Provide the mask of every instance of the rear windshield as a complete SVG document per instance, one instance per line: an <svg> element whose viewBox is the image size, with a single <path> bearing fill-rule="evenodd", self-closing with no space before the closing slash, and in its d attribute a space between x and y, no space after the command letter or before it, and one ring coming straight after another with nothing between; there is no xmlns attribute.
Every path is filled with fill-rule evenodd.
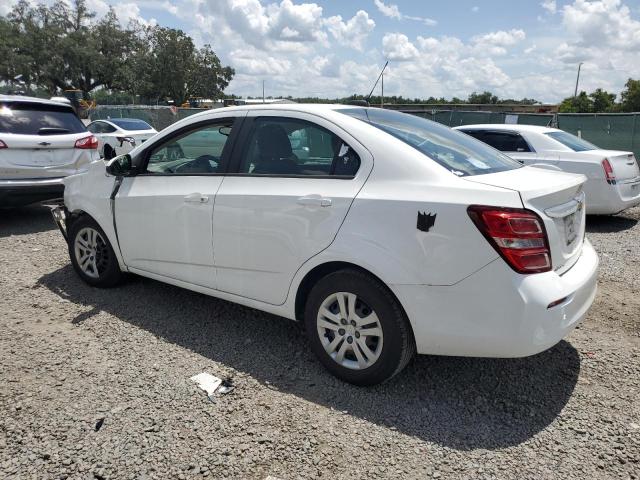
<svg viewBox="0 0 640 480"><path fill-rule="evenodd" d="M562 131L556 132L549 132L545 134L551 138L559 142L572 150L576 152L592 150L598 149L598 147L576 136L566 132Z"/></svg>
<svg viewBox="0 0 640 480"><path fill-rule="evenodd" d="M521 168L522 165L489 146L465 134L451 129L445 126L417 116L375 108L340 109L339 112L367 122L413 147L456 175L461 176L469 176L486 174Z"/></svg>
<svg viewBox="0 0 640 480"><path fill-rule="evenodd" d="M5 133L35 135L50 135L69 134L85 132L86 128L70 107L27 103L2 103L0 107L0 133Z"/></svg>
<svg viewBox="0 0 640 480"><path fill-rule="evenodd" d="M147 130L153 128L149 124L142 120L136 119L109 119L110 122L125 130Z"/></svg>

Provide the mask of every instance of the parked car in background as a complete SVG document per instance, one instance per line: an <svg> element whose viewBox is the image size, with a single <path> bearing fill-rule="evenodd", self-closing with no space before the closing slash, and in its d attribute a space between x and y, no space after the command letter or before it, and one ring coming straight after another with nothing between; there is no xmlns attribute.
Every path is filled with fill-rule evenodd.
<svg viewBox="0 0 640 480"><path fill-rule="evenodd" d="M348 106L296 104L233 107L200 113L179 121L127 154L113 159L106 166L97 161L87 173L67 179L64 204L53 213L68 241L70 259L78 275L91 286L108 287L118 283L124 272L130 272L304 322L312 350L329 371L348 382L364 385L379 383L399 373L415 353L491 357L529 356L553 346L581 321L595 298L599 258L585 236L584 176L526 167L471 137L420 117L379 109ZM203 139L209 139L209 149L203 150Z"/></svg>
<svg viewBox="0 0 640 480"><path fill-rule="evenodd" d="M97 137L99 144L98 149L102 157L108 160L116 156L129 152L137 145L147 140L157 133L155 129L143 120L132 118L115 118L117 119L99 120L91 122L86 128Z"/></svg>
<svg viewBox="0 0 640 480"><path fill-rule="evenodd" d="M584 174L588 179L584 187L586 195L586 206L588 214L615 214L626 209L640 204L640 169L636 158L632 152L609 150L602 149L580 138L562 130L546 127L527 125L488 124L486 125L467 125L454 128L476 138L501 151L523 164L560 171Z"/></svg>
<svg viewBox="0 0 640 480"><path fill-rule="evenodd" d="M99 159L97 152L97 139L89 133L70 105L59 102L23 96L14 96L0 95L0 207L25 205L30 203L61 197L64 189L63 178L85 170L92 161Z"/></svg>

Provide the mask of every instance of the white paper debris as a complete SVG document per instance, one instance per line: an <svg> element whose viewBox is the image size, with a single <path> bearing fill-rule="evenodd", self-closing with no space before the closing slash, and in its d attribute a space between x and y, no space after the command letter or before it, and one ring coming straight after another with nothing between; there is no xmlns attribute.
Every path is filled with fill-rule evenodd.
<svg viewBox="0 0 640 480"><path fill-rule="evenodd" d="M197 384L199 388L205 391L209 397L212 397L215 391L219 388L222 383L222 379L208 373L203 372L191 377L191 380Z"/></svg>

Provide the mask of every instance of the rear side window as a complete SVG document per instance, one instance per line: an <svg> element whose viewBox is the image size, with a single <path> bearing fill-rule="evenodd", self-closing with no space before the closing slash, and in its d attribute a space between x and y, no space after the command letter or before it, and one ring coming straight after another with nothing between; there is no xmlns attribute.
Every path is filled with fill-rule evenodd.
<svg viewBox="0 0 640 480"><path fill-rule="evenodd" d="M29 135L52 135L80 133L86 131L85 126L70 108L62 106L32 104L34 103L5 103L0 106L0 133L24 134Z"/></svg>
<svg viewBox="0 0 640 480"><path fill-rule="evenodd" d="M109 119L112 123L125 130L147 130L153 128L149 124L142 120L136 119Z"/></svg>
<svg viewBox="0 0 640 480"><path fill-rule="evenodd" d="M505 152L531 152L529 145L519 133L515 132L480 131L478 130L461 130L477 139L486 143L496 149Z"/></svg>
<svg viewBox="0 0 640 480"><path fill-rule="evenodd" d="M354 150L332 132L311 122L294 118L274 117L259 117L254 120L247 147L244 153L240 167L240 173L262 175L329 176L353 177L359 169L360 159Z"/></svg>
<svg viewBox="0 0 640 480"><path fill-rule="evenodd" d="M339 109L339 113L345 114L366 122L406 143L458 176L468 176L494 173L523 167L520 163L461 132L453 130L445 126L417 116L375 108Z"/></svg>
<svg viewBox="0 0 640 480"><path fill-rule="evenodd" d="M545 134L549 137L557 141L567 147L576 152L594 150L598 149L598 147L576 136L566 132L562 131L558 131L556 132L549 132Z"/></svg>

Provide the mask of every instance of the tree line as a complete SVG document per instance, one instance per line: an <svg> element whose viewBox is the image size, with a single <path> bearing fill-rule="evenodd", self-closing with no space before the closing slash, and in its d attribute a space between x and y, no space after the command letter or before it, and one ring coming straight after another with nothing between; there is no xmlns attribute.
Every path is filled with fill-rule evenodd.
<svg viewBox="0 0 640 480"><path fill-rule="evenodd" d="M53 95L69 89L81 90L86 99L92 92L124 94L143 103L164 103L168 100L180 104L192 97L220 98L235 73L231 67L223 66L210 45L198 49L191 38L181 30L154 25L144 25L135 21L123 28L113 7L100 19L88 8L85 0L77 0L71 5L59 0L50 6L39 4L34 6L26 0L20 0L6 17L0 17L0 80L9 88L17 89L21 87L31 93L47 93Z"/></svg>
<svg viewBox="0 0 640 480"><path fill-rule="evenodd" d="M588 94L586 91L581 91L577 96L565 98L560 105L558 110L562 113L606 113L629 112L640 112L640 80L635 80L630 78L626 83L624 89L620 95L620 102L616 102L617 95L599 88Z"/></svg>

